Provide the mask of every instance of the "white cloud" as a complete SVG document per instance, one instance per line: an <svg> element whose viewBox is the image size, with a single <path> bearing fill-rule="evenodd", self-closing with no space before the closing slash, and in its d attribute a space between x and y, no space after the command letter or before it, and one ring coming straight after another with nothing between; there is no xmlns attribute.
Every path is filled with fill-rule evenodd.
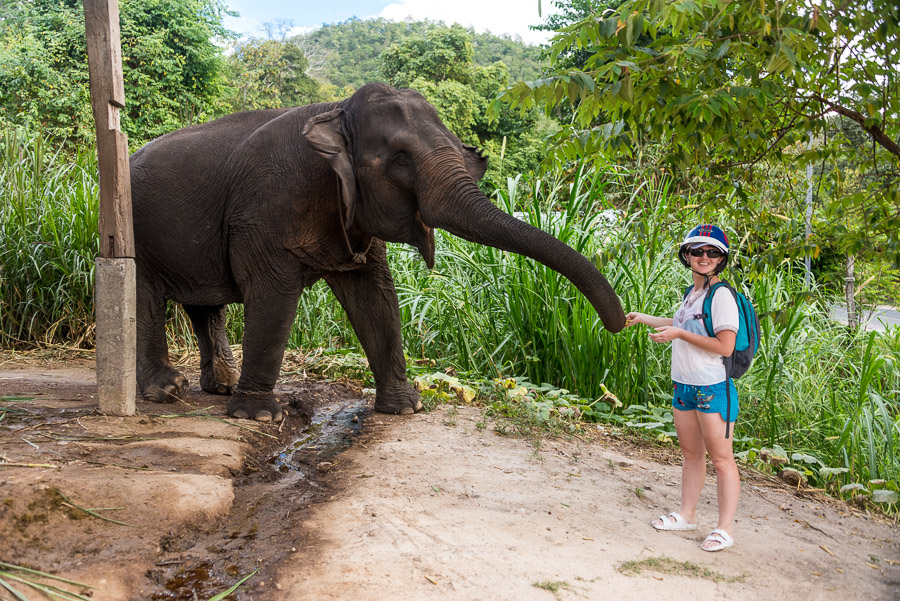
<svg viewBox="0 0 900 601"><path fill-rule="evenodd" d="M528 25L539 25L550 12L556 12L550 0L541 0L542 17L538 13L538 0L399 0L386 6L378 16L395 21L403 21L408 17L414 20L440 20L449 25L456 23L473 28L478 32L488 31L496 35L506 34L520 36L525 43L538 44L548 41L552 32L536 31L529 30Z"/></svg>
<svg viewBox="0 0 900 601"><path fill-rule="evenodd" d="M226 15L223 19L224 26L229 30L241 33L245 35L251 32L262 31L261 23L257 19L243 16L239 17L234 17Z"/></svg>

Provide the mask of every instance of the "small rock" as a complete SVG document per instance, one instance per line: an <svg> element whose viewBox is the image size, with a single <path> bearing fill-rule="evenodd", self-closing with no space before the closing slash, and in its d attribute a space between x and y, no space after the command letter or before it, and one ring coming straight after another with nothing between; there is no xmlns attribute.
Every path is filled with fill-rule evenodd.
<svg viewBox="0 0 900 601"><path fill-rule="evenodd" d="M792 486L798 487L806 484L806 477L797 470L790 468L786 468L777 475L785 482Z"/></svg>
<svg viewBox="0 0 900 601"><path fill-rule="evenodd" d="M352 423L358 423L359 421L359 417L356 415L355 414L352 418Z"/></svg>
<svg viewBox="0 0 900 601"><path fill-rule="evenodd" d="M322 462L317 465L317 469L321 472L326 472L333 467L334 464L331 462L324 461L326 462Z"/></svg>

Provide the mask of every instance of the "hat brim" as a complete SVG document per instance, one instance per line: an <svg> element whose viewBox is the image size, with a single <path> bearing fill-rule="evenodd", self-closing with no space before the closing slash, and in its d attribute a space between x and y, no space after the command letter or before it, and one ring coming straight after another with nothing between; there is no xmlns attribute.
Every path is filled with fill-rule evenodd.
<svg viewBox="0 0 900 601"><path fill-rule="evenodd" d="M718 240L714 238L705 236L695 236L686 240L684 245L688 246L691 249L699 248L705 246L713 246L727 254L729 251L728 247Z"/></svg>

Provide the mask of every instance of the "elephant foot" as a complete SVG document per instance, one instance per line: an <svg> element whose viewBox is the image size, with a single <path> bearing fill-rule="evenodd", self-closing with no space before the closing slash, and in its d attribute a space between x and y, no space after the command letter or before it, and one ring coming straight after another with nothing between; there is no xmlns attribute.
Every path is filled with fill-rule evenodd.
<svg viewBox="0 0 900 601"><path fill-rule="evenodd" d="M201 373L200 382L202 390L208 393L226 395L233 394L239 380L240 373L234 365L223 362L216 362L210 367L205 367L201 369Z"/></svg>
<svg viewBox="0 0 900 601"><path fill-rule="evenodd" d="M420 400L419 393L407 383L400 387L384 390L376 389L375 408L376 412L400 415L409 415L423 410L423 405Z"/></svg>
<svg viewBox="0 0 900 601"><path fill-rule="evenodd" d="M283 415L282 406L272 392L247 393L238 391L233 394L226 408L228 415L240 419L251 419L262 422L280 421Z"/></svg>
<svg viewBox="0 0 900 601"><path fill-rule="evenodd" d="M141 393L144 400L157 403L169 403L180 400L189 387L189 382L186 377L177 371L170 367L166 367L142 384L141 389Z"/></svg>

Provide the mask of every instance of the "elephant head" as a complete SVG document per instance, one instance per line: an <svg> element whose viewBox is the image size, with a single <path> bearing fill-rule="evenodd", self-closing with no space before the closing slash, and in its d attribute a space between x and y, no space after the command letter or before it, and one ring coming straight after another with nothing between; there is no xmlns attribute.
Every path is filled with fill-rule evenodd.
<svg viewBox="0 0 900 601"><path fill-rule="evenodd" d="M485 174L487 160L472 147L464 144L444 126L433 107L418 93L412 90L398 90L383 84L367 84L347 100L307 121L303 133L310 146L328 162L340 180L345 227L358 226L371 235L386 241L407 243L417 248L430 269L434 261L434 228L440 228L464 239L533 258L568 278L590 300L608 331L617 332L624 327L625 317L619 299L603 275L582 255L550 235L500 210L481 191L475 183Z"/></svg>

